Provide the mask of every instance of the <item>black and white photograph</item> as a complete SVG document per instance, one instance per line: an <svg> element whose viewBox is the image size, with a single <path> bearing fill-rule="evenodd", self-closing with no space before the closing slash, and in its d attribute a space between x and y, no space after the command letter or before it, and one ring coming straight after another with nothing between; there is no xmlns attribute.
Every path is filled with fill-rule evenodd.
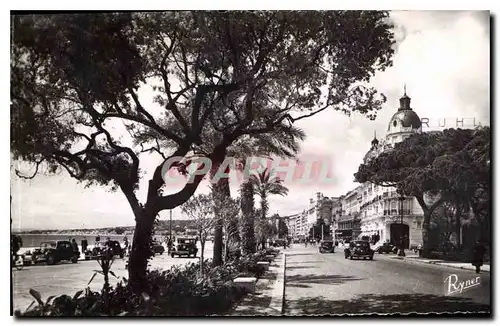
<svg viewBox="0 0 500 326"><path fill-rule="evenodd" d="M10 11L10 315L16 320L58 317L222 317L412 316L493 317L491 266L493 258L491 112L491 37L494 19L490 10L325 10L315 10Z"/></svg>

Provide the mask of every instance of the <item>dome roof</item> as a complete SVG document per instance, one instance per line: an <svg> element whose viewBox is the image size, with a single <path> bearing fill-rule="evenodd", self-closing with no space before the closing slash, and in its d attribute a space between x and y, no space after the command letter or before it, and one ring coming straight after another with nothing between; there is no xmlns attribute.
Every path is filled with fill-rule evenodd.
<svg viewBox="0 0 500 326"><path fill-rule="evenodd" d="M393 124L395 120L398 120L403 127L412 127L413 129L417 129L421 127L421 121L419 117L413 110L409 109L410 110L400 110L395 113L390 120L390 122L389 129L392 123Z"/></svg>
<svg viewBox="0 0 500 326"><path fill-rule="evenodd" d="M406 95L406 85L405 90L403 97L400 98L400 107L396 113L392 117L389 124L388 129L390 131L391 125L395 126L399 124L406 128L408 127L412 127L412 129L417 129L421 127L421 121L417 114L410 108L411 98Z"/></svg>

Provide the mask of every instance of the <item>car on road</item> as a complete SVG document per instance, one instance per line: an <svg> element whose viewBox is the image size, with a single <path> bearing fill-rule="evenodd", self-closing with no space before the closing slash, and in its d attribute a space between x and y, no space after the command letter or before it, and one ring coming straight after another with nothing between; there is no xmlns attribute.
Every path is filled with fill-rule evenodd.
<svg viewBox="0 0 500 326"><path fill-rule="evenodd" d="M161 244L159 242L153 241L152 246L154 254L157 254L162 255L165 251L165 247Z"/></svg>
<svg viewBox="0 0 500 326"><path fill-rule="evenodd" d="M113 256L118 256L121 258L123 258L125 254L125 248L122 248L119 242L113 240L109 240L105 242L104 246L96 246L93 248L85 251L85 260L98 259L103 256L104 252L104 250L109 249L110 249Z"/></svg>
<svg viewBox="0 0 500 326"><path fill-rule="evenodd" d="M39 248L34 250L32 254L32 260L35 264L44 263L48 265L53 265L59 262L64 261L70 261L73 263L77 263L78 259L80 256L80 252L74 249L70 241L52 241L48 242L42 242Z"/></svg>
<svg viewBox="0 0 500 326"><path fill-rule="evenodd" d="M376 252L381 254L386 253L384 254L394 253L396 249L396 253L397 251L397 250L395 246L388 242L384 243L375 249Z"/></svg>
<svg viewBox="0 0 500 326"><path fill-rule="evenodd" d="M275 239L269 242L270 246L277 247L284 247L289 242L285 239Z"/></svg>
<svg viewBox="0 0 500 326"><path fill-rule="evenodd" d="M197 238L195 237L190 236L187 236L183 237L177 237L177 244L175 247L171 252L171 257L175 257L176 256L180 257L184 256L191 257L196 257L198 250L197 245L196 247Z"/></svg>
<svg viewBox="0 0 500 326"><path fill-rule="evenodd" d="M367 259L373 260L374 252L375 251L370 248L370 245L368 241L361 240L357 240L355 241L351 241L349 245L349 247L344 250L345 259L363 258L364 259L369 258Z"/></svg>
<svg viewBox="0 0 500 326"><path fill-rule="evenodd" d="M322 253L334 253L335 249L335 244L333 240L324 240L320 242L319 248L319 252Z"/></svg>

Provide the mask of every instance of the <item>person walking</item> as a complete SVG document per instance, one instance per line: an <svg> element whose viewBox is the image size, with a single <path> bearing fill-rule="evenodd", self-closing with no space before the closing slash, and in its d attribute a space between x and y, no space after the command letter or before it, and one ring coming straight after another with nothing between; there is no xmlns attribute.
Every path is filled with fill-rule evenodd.
<svg viewBox="0 0 500 326"><path fill-rule="evenodd" d="M480 273L481 266L483 265L484 254L485 254L486 249L482 240L478 240L474 246L473 249L472 265L476 267L476 273Z"/></svg>

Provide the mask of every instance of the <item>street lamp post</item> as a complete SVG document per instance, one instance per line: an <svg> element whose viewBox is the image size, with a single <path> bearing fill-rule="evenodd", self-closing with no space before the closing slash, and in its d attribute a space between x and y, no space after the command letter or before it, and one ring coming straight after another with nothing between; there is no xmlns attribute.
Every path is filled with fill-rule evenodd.
<svg viewBox="0 0 500 326"><path fill-rule="evenodd" d="M172 237L172 211L170 208L169 215L169 241L168 243L172 245L173 244ZM169 246L168 248L168 252L170 255L171 246Z"/></svg>
<svg viewBox="0 0 500 326"><path fill-rule="evenodd" d="M400 204L400 223L402 227L403 225L403 205L405 198L402 194L399 198ZM401 236L400 243L400 249L398 255L399 256L403 257L405 256L404 245L404 240L403 236Z"/></svg>

